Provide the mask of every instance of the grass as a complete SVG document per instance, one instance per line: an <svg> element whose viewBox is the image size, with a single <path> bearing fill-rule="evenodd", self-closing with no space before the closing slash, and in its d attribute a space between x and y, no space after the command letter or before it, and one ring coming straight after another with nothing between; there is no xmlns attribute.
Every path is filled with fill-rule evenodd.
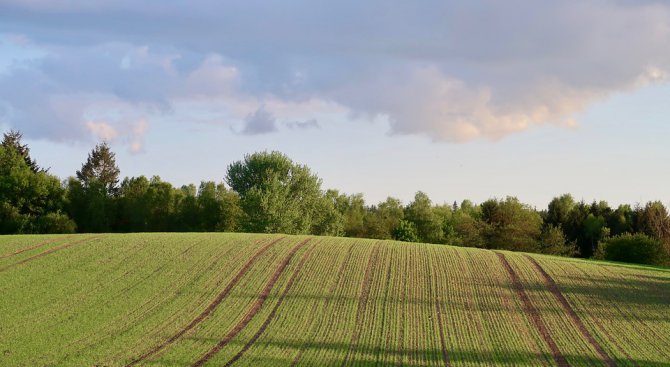
<svg viewBox="0 0 670 367"><path fill-rule="evenodd" d="M493 365L522 366L562 365L579 366L670 366L670 273L667 269L456 247L340 238L242 234L107 234L64 236L2 236L0 244L0 366L187 366L332 365L484 366Z"/></svg>

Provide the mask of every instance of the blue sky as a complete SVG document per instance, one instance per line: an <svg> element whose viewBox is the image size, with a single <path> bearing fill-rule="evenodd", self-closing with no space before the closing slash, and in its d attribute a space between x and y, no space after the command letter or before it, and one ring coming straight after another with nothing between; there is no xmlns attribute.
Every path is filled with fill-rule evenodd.
<svg viewBox="0 0 670 367"><path fill-rule="evenodd" d="M552 197L570 191L578 200L607 199L612 205L657 200L670 201L669 135L670 6L660 1L429 1L418 4L401 1L338 2L172 1L153 2L52 0L0 1L0 126L22 130L37 161L61 177L73 175L97 140L108 139L116 152L123 176L158 175L176 185L223 178L227 164L257 150L279 150L318 173L326 188L337 188L348 193L362 192L371 204L391 195L408 202L417 190L425 190L436 203L467 199L478 201L510 195L542 208Z"/></svg>

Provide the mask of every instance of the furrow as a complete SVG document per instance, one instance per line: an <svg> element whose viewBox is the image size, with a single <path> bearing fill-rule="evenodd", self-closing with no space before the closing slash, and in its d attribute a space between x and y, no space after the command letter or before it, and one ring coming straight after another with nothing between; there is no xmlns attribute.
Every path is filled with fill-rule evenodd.
<svg viewBox="0 0 670 367"><path fill-rule="evenodd" d="M2 259L20 254L24 252L32 250L46 245L73 237L74 236L68 236L64 237L61 237L54 239L38 243L22 249L17 250L11 253L0 255L0 259Z"/></svg>
<svg viewBox="0 0 670 367"><path fill-rule="evenodd" d="M22 260L4 267L0 268L0 273L6 270L26 263L42 257L55 252L59 251L90 240L99 238L99 236L91 236L93 237L88 237L78 241L71 242L61 246L56 247L35 255Z"/></svg>
<svg viewBox="0 0 670 367"><path fill-rule="evenodd" d="M242 357L247 350L252 346L265 331L275 316L279 308L298 277L303 266L315 248L313 244L312 246L303 256L293 273L280 297L270 313L254 336L247 342L243 348L224 365L226 367L230 366Z"/></svg>
<svg viewBox="0 0 670 367"><path fill-rule="evenodd" d="M525 256L542 276L546 286L550 292L559 302L568 315L572 322L591 345L598 353L605 364L611 367L616 367L616 364L586 328L584 324L562 293L553 279L536 260L526 254Z"/></svg>
<svg viewBox="0 0 670 367"><path fill-rule="evenodd" d="M512 281L513 287L518 296L522 301L526 313L535 326L550 349L555 362L561 367L569 366L568 362L560 351L546 325L540 316L538 311L533 304L526 292L517 273L511 266L504 255L504 254L495 252L503 266L509 274Z"/></svg>
<svg viewBox="0 0 670 367"><path fill-rule="evenodd" d="M269 279L253 306L249 309L244 317L221 340L209 351L193 364L193 367L201 366L217 354L236 336L240 333L261 309L274 286L296 253L300 249L310 241L307 239L295 246L285 258Z"/></svg>
<svg viewBox="0 0 670 367"><path fill-rule="evenodd" d="M126 367L131 367L164 349L172 344L201 323L221 304L231 291L248 271L257 260L261 256L277 243L283 239L283 236L272 241L257 251L242 267L235 276L208 306L195 318L187 325L164 342L138 357L126 365Z"/></svg>

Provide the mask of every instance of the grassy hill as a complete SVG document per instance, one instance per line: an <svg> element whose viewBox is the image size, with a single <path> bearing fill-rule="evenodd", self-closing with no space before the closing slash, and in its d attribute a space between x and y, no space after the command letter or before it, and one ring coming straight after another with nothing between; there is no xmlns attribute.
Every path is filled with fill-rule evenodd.
<svg viewBox="0 0 670 367"><path fill-rule="evenodd" d="M670 357L670 270L514 253L442 246L338 238L237 234L106 234L63 236L0 236L0 366L255 366L278 365L287 366L344 365L475 366L501 365L518 366L669 366Z"/></svg>

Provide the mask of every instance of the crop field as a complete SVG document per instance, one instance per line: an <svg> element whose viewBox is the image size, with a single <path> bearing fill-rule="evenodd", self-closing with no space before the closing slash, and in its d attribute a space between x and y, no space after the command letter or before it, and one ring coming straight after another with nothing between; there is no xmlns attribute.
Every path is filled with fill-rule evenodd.
<svg viewBox="0 0 670 367"><path fill-rule="evenodd" d="M400 365L409 366L670 366L670 269L665 269L526 254L444 246L342 238L240 234L104 234L96 235L0 236L0 366L347 366Z"/></svg>

